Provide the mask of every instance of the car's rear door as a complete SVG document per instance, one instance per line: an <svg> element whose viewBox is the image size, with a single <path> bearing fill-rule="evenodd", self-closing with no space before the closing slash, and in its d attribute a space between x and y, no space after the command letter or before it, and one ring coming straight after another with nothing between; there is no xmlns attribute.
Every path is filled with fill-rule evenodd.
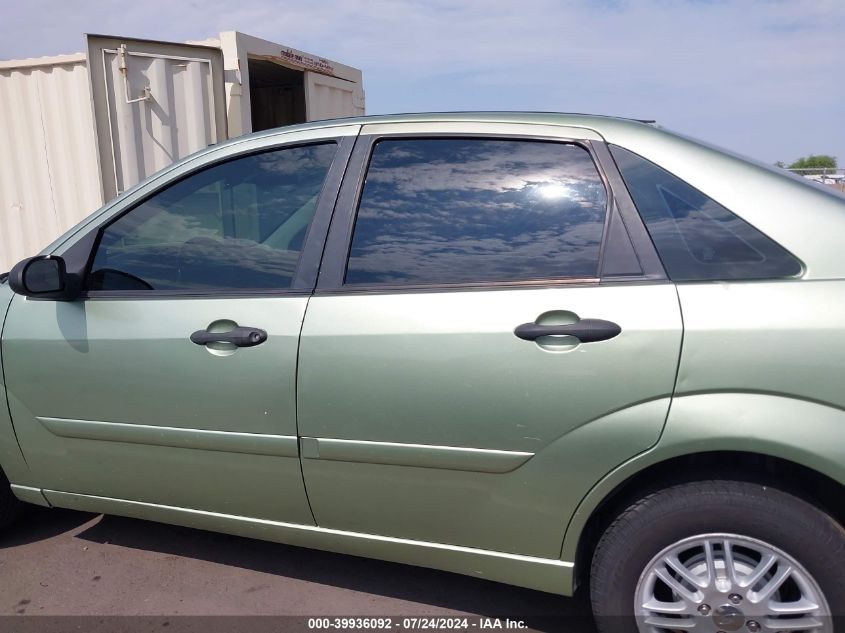
<svg viewBox="0 0 845 633"><path fill-rule="evenodd" d="M91 234L96 237L93 249L85 236L59 252L67 259L90 258L85 294L72 303L14 297L3 331L3 359L11 414L26 460L47 498L73 493L313 525L303 485L298 454L295 395L298 338L308 299L312 290L330 216L357 127L347 126L247 140L234 149L224 148L179 167L174 174L130 194ZM225 341L237 327L246 336Z"/></svg>
<svg viewBox="0 0 845 633"><path fill-rule="evenodd" d="M402 123L365 126L357 142L335 213L316 292L309 304L300 345L298 404L304 478L316 521L322 527L544 557L558 557L567 519L591 484L620 463L655 443L665 420L676 375L682 329L676 290L666 279L630 199L613 195L603 162L613 167L601 137L590 130L515 124Z"/></svg>

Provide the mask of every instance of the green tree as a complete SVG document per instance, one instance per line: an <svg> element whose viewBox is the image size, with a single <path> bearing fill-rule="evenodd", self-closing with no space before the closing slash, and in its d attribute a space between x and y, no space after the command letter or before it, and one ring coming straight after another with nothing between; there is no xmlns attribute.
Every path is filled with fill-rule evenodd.
<svg viewBox="0 0 845 633"><path fill-rule="evenodd" d="M837 162L836 157L825 155L811 155L800 158L788 166L791 169L807 170L799 172L802 174L818 174L823 173L825 169L833 169L837 168Z"/></svg>

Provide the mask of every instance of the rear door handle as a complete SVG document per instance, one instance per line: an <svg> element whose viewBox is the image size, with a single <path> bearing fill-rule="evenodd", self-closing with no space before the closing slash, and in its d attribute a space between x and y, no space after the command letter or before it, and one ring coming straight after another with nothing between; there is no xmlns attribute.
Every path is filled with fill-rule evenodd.
<svg viewBox="0 0 845 633"><path fill-rule="evenodd" d="M227 332L211 332L207 330L198 330L191 334L190 340L197 345L205 345L216 342L223 342L232 344L238 347L250 347L258 345L267 340L267 331L258 328L238 326Z"/></svg>
<svg viewBox="0 0 845 633"><path fill-rule="evenodd" d="M621 329L618 324L605 320L588 318L580 320L573 324L557 325L543 325L535 323L527 323L520 325L514 330L514 334L520 339L532 341L544 336L572 336L578 339L583 343L596 342L610 339L621 333Z"/></svg>

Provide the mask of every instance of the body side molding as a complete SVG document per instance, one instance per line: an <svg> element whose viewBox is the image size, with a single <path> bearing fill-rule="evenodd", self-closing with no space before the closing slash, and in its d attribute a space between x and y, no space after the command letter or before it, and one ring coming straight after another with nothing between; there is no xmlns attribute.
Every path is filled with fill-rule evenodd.
<svg viewBox="0 0 845 633"><path fill-rule="evenodd" d="M50 504L44 496L41 489L29 486L14 484L10 484L10 487L15 497L22 501L45 507L50 507Z"/></svg>
<svg viewBox="0 0 845 633"><path fill-rule="evenodd" d="M512 451L419 444L337 439L301 437L303 459L317 459L326 460L453 470L489 473L506 473L512 471L526 463L535 454L530 452Z"/></svg>
<svg viewBox="0 0 845 633"><path fill-rule="evenodd" d="M192 449L288 457L298 457L297 437L293 436L245 433L135 424L42 417L38 417L39 422L49 431L58 437L140 444Z"/></svg>

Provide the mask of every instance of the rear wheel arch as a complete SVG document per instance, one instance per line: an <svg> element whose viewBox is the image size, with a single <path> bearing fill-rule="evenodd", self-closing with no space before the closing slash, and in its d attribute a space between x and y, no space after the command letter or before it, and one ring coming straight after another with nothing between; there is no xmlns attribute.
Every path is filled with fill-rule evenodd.
<svg viewBox="0 0 845 633"><path fill-rule="evenodd" d="M637 500L616 518L601 538L591 563L590 600L600 633L635 633L639 630L701 628L711 629L786 630L830 628L830 618L845 613L845 570L839 562L845 552L845 531L840 524L806 500L767 485L723 478L674 485Z"/></svg>
<svg viewBox="0 0 845 633"><path fill-rule="evenodd" d="M845 506L841 503L845 490L845 486L828 476L803 464L776 456L757 452L722 450L677 455L646 465L625 477L597 500L589 500L595 489L581 504L567 530L561 557L575 562L574 587L586 586L595 548L604 532L617 516L633 503L652 493L680 484L713 479L727 479L755 483L781 490L801 498L829 515L841 525L845 526Z"/></svg>

